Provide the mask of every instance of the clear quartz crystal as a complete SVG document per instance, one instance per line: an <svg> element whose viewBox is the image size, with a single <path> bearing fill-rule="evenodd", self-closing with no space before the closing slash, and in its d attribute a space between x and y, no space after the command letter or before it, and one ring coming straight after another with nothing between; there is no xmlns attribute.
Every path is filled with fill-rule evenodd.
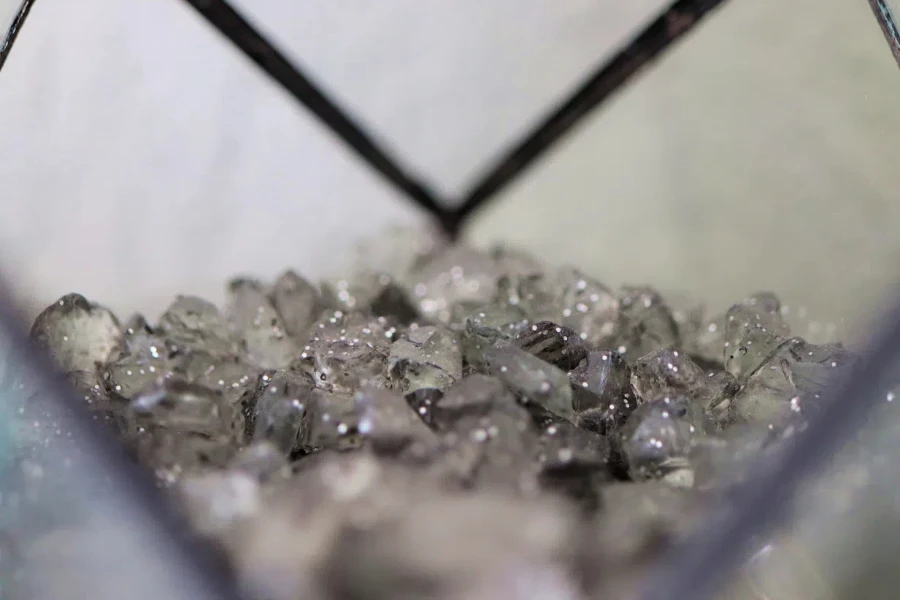
<svg viewBox="0 0 900 600"><path fill-rule="evenodd" d="M270 292L271 301L280 318L284 328L288 335L299 341L305 341L309 330L323 309L318 290L310 283L292 271L288 270L277 279Z"/></svg>
<svg viewBox="0 0 900 600"><path fill-rule="evenodd" d="M243 427L242 419L218 392L198 385L172 379L135 397L128 406L127 415L131 441L140 460L155 470L163 483L174 483L183 473L225 466L236 451Z"/></svg>
<svg viewBox="0 0 900 600"><path fill-rule="evenodd" d="M420 326L409 330L392 344L388 364L392 386L403 394L425 388L446 389L462 376L462 354L457 335L448 329L438 326Z"/></svg>
<svg viewBox="0 0 900 600"><path fill-rule="evenodd" d="M809 344L800 338L793 338L783 343L750 375L732 400L729 412L730 421L737 423L758 423L773 429L781 429L794 422L802 422L821 405L825 389L838 378L851 363L851 355L840 347L831 345L819 346Z"/></svg>
<svg viewBox="0 0 900 600"><path fill-rule="evenodd" d="M609 289L601 283L594 280L576 269L567 268L560 271L557 278L562 289L557 308L558 317L551 317L551 321L557 318L559 323L575 331L588 346L596 348L617 347L616 341L624 324L619 301Z"/></svg>
<svg viewBox="0 0 900 600"><path fill-rule="evenodd" d="M508 305L487 305L474 311L465 318L461 339L463 355L466 364L473 369L480 370L485 369L485 351L495 343L499 341L513 340L517 334L528 325L524 311L516 306Z"/></svg>
<svg viewBox="0 0 900 600"><path fill-rule="evenodd" d="M739 387L734 377L727 372L706 372L693 362L685 352L670 348L662 348L637 360L633 366L631 379L634 389L642 399L647 400L667 395L673 396L680 395L689 397L693 403L706 409L717 406L733 396Z"/></svg>
<svg viewBox="0 0 900 600"><path fill-rule="evenodd" d="M233 336L230 326L214 304L193 296L178 296L160 318L159 327L163 336L172 352L181 352L186 350L199 349L211 354L232 355L239 352L239 341Z"/></svg>
<svg viewBox="0 0 900 600"><path fill-rule="evenodd" d="M33 341L48 353L62 372L83 371L92 372L105 362L121 343L122 335L117 319L107 308L89 302L80 294L67 294L51 305L38 315L31 329L30 336Z"/></svg>
<svg viewBox="0 0 900 600"><path fill-rule="evenodd" d="M142 316L136 315L129 320L124 329L124 339L118 351L112 355L104 370L104 376L114 394L125 399L130 399L151 385L157 380L169 374L171 367L171 362L165 340L150 327Z"/></svg>
<svg viewBox="0 0 900 600"><path fill-rule="evenodd" d="M489 348L484 354L490 373L502 381L518 396L529 403L533 403L559 416L570 420L574 418L574 411L571 385L565 372L554 366L508 343L500 342Z"/></svg>
<svg viewBox="0 0 900 600"><path fill-rule="evenodd" d="M769 293L760 293L750 297L743 302L730 308L725 317L725 369L739 379L745 379L761 365L789 335L789 330L780 312L780 304L777 298Z"/></svg>
<svg viewBox="0 0 900 600"><path fill-rule="evenodd" d="M245 362L240 356L219 356L200 351L190 351L174 360L171 368L171 372L188 381L199 384L220 392L229 403L234 406L240 403L246 393L254 388L261 369Z"/></svg>
<svg viewBox="0 0 900 600"><path fill-rule="evenodd" d="M445 252L439 254L419 265L410 273L407 286L408 292L425 318L446 324L450 323L455 310L461 310L465 313L490 302L494 295L498 277L502 275L495 262L489 254L461 246L456 246Z"/></svg>
<svg viewBox="0 0 900 600"><path fill-rule="evenodd" d="M648 353L663 347L680 345L677 325L670 309L657 290L650 287L623 286L618 295L619 305L624 316L625 323L619 336L620 346L629 359L636 359Z"/></svg>
<svg viewBox="0 0 900 600"><path fill-rule="evenodd" d="M367 389L357 394L355 398L355 409L358 416L357 431L367 439L372 449L379 455L393 457L400 457L418 462L423 462L432 456L438 445L438 438L409 406L404 398L390 391L379 389Z"/></svg>
<svg viewBox="0 0 900 600"><path fill-rule="evenodd" d="M391 343L396 331L394 327L389 327L383 319L374 319L362 313L345 313L341 311L327 313L312 328L312 337L307 345L301 351L299 359L292 365L294 369L309 373L313 378L316 385L324 390L342 394L352 394L365 386L386 387L388 383L385 371Z"/></svg>
<svg viewBox="0 0 900 600"><path fill-rule="evenodd" d="M703 419L702 411L684 396L666 396L643 404L633 412L620 433L621 446L628 463L629 472L632 478L638 481L665 476L689 467L688 458L694 438L703 435L707 427Z"/></svg>
<svg viewBox="0 0 900 600"><path fill-rule="evenodd" d="M228 285L228 317L236 336L242 339L248 362L265 369L274 369L287 367L299 354L298 346L292 338L288 336L286 328L269 297L268 290L258 281L246 279L235 279Z"/></svg>

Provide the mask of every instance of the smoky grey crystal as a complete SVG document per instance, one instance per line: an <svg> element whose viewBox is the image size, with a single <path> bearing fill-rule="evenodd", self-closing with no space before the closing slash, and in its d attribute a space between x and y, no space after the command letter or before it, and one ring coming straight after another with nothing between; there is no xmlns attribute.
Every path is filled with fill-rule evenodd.
<svg viewBox="0 0 900 600"><path fill-rule="evenodd" d="M549 321L540 321L525 328L518 332L514 341L515 345L535 356L566 371L573 369L587 356L587 350L576 333L572 330Z"/></svg>
<svg viewBox="0 0 900 600"><path fill-rule="evenodd" d="M576 423L583 428L605 435L611 435L622 425L639 403L639 399L631 385L631 369L621 354L607 350L592 351L569 375L573 390L573 408L576 414Z"/></svg>
<svg viewBox="0 0 900 600"><path fill-rule="evenodd" d="M666 396L642 404L633 412L620 432L620 443L632 478L637 481L670 476L690 467L688 459L693 439L704 434L707 428L702 412L689 398L682 396Z"/></svg>

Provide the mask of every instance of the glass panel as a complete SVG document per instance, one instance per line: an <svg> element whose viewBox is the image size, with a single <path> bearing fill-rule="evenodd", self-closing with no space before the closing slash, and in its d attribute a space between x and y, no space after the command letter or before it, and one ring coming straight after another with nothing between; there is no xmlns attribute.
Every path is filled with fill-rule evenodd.
<svg viewBox="0 0 900 600"><path fill-rule="evenodd" d="M9 326L9 313L0 311L0 509L0 597L4 600L31 600L36 598L114 600L130 598L137 600L231 598L226 578L210 586L204 578L208 574L197 553L180 548L180 538L166 516L151 504L156 493L141 479L129 476L132 466L124 464L122 454L93 429L100 424L87 422L66 407L76 402L61 384L48 375L45 362L33 363L31 351Z"/></svg>

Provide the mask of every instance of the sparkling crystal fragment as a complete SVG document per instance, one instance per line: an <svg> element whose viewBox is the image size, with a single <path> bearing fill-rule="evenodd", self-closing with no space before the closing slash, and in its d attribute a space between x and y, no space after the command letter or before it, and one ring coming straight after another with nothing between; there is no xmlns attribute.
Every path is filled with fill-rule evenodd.
<svg viewBox="0 0 900 600"><path fill-rule="evenodd" d="M618 300L610 290L601 283L594 280L576 269L567 268L560 271L557 278L563 289L558 301L557 312L559 316L550 318L575 331L588 346L593 348L618 347L614 344L624 323Z"/></svg>
<svg viewBox="0 0 900 600"><path fill-rule="evenodd" d="M194 349L202 350L212 354L233 355L239 352L239 341L234 337L227 321L213 304L194 296L178 296L160 318L159 327L171 351L176 352Z"/></svg>
<svg viewBox="0 0 900 600"><path fill-rule="evenodd" d="M484 352L491 346L499 341L514 339L515 335L527 326L525 314L520 308L509 305L502 306L496 305L488 305L475 310L465 318L463 331L461 335L461 344L465 363L473 370L484 370L485 366Z"/></svg>
<svg viewBox="0 0 900 600"><path fill-rule="evenodd" d="M252 424L252 440L258 443L265 441L272 443L284 456L290 456L292 452L309 447L312 426L312 422L317 418L315 402L312 397L313 383L309 378L299 373L283 370L265 374L261 376L255 392L247 406Z"/></svg>
<svg viewBox="0 0 900 600"><path fill-rule="evenodd" d="M141 461L153 468L164 483L174 483L186 471L225 466L236 450L241 428L233 409L219 393L204 387L170 378L160 385L135 397L129 404L127 412L131 440Z"/></svg>
<svg viewBox="0 0 900 600"><path fill-rule="evenodd" d="M67 294L48 307L38 315L31 329L30 337L38 346L47 351L62 372L83 371L92 372L105 362L121 343L122 335L117 319L107 308L89 302L80 294Z"/></svg>
<svg viewBox="0 0 900 600"><path fill-rule="evenodd" d="M539 321L518 332L514 342L516 346L537 357L566 371L573 369L587 356L587 351L577 334L570 329L557 325L550 321Z"/></svg>
<svg viewBox="0 0 900 600"><path fill-rule="evenodd" d="M680 345L678 334L678 327L669 308L658 291L650 287L623 286L620 290L618 299L625 322L619 337L620 343L630 359L635 359L660 348Z"/></svg>
<svg viewBox="0 0 900 600"><path fill-rule="evenodd" d="M627 460L630 474L634 480L639 481L666 476L689 466L688 457L693 439L703 434L705 429L702 413L688 398L682 396L670 397L666 396L643 404L633 412L621 430L620 437L623 452Z"/></svg>
<svg viewBox="0 0 900 600"><path fill-rule="evenodd" d="M573 391L573 408L576 414L576 422L579 426L603 435L611 435L620 427L638 404L638 398L631 385L631 369L619 353L607 350L591 351L585 360L569 373Z"/></svg>
<svg viewBox="0 0 900 600"><path fill-rule="evenodd" d="M740 380L745 379L761 365L789 335L789 330L780 312L780 303L772 293L760 293L750 297L745 301L730 308L725 316L725 369Z"/></svg>
<svg viewBox="0 0 900 600"><path fill-rule="evenodd" d="M420 326L409 330L392 344L388 364L392 386L403 394L425 388L446 389L462 376L462 352L456 334L448 329L438 326Z"/></svg>
<svg viewBox="0 0 900 600"><path fill-rule="evenodd" d="M165 340L154 331L141 316L137 315L126 324L123 342L118 351L113 354L104 369L104 375L112 392L123 399L130 399L153 384L157 380L170 374L171 362Z"/></svg>
<svg viewBox="0 0 900 600"><path fill-rule="evenodd" d="M277 311L269 299L268 292L262 284L254 280L244 279L237 279L230 282L228 289L228 318L236 334L243 342L247 359L250 363L265 369L274 369L287 367L299 354L298 347L289 335Z"/></svg>
<svg viewBox="0 0 900 600"><path fill-rule="evenodd" d="M277 279L270 292L271 301L280 318L284 328L288 335L300 341L305 341L308 337L307 333L323 309L318 290L306 280L290 270L284 273Z"/></svg>
<svg viewBox="0 0 900 600"><path fill-rule="evenodd" d="M526 402L533 403L559 416L570 420L574 418L573 402L571 385L565 372L554 366L508 343L501 342L486 349L485 356L490 374L503 381L505 385Z"/></svg>

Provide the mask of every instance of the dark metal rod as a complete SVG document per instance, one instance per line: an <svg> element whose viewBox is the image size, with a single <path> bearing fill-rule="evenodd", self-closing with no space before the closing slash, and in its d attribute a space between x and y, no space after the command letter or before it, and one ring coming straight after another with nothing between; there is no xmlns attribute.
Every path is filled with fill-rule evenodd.
<svg viewBox="0 0 900 600"><path fill-rule="evenodd" d="M900 31L897 26L891 10L884 0L869 0L869 3L876 18L888 43L892 53L899 66L900 66Z"/></svg>
<svg viewBox="0 0 900 600"><path fill-rule="evenodd" d="M19 10L9 28L0 48L0 69L1 71L15 42L30 12L33 5L36 0L24 0L20 6Z"/></svg>
<svg viewBox="0 0 900 600"><path fill-rule="evenodd" d="M755 473L729 497L729 504L718 518L708 521L683 544L674 547L668 555L669 560L645 579L635 599L643 600L672 600L684 598L699 600L710 597L744 561L753 541L790 517L794 499L802 485L821 472L824 465L855 431L869 411L880 402L885 402L885 394L895 383L900 370L900 306L879 323L881 335L876 338L845 381L835 389L823 410L778 456L778 460L759 465Z"/></svg>
<svg viewBox="0 0 900 600"><path fill-rule="evenodd" d="M724 0L677 0L607 62L599 67L574 93L500 159L480 181L470 188L455 213L454 229L459 229L480 206L507 186L529 166L589 113L616 92L640 70L663 54L671 44L686 34Z"/></svg>
<svg viewBox="0 0 900 600"><path fill-rule="evenodd" d="M449 222L445 206L431 189L408 173L351 118L346 110L340 107L320 89L270 41L224 0L185 0L214 27L292 96L296 100L308 109L359 156L416 204L437 218L443 227Z"/></svg>

